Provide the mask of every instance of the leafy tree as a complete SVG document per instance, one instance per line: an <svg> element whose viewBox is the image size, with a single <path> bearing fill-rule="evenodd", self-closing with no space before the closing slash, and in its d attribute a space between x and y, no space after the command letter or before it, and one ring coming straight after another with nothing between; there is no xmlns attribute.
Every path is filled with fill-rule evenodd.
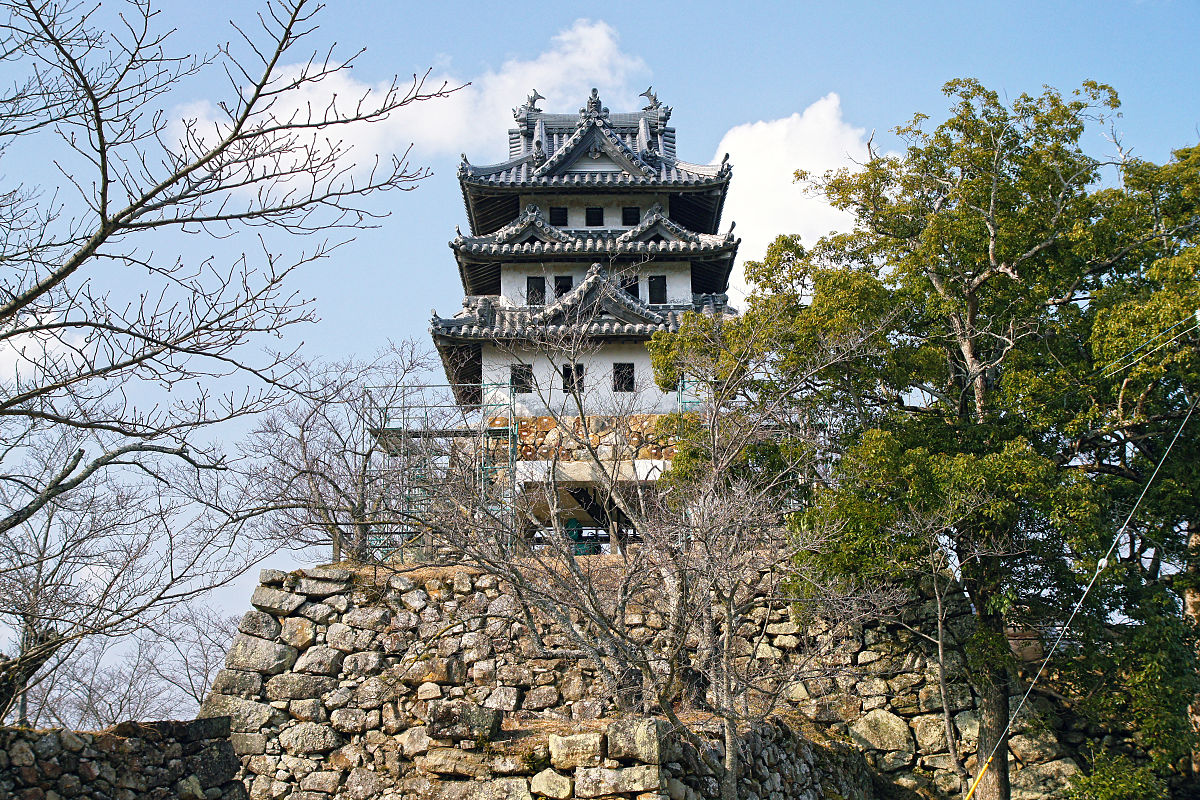
<svg viewBox="0 0 1200 800"><path fill-rule="evenodd" d="M828 236L806 251L795 237L780 237L746 275L756 286L743 325L774 330L784 347L773 363L784 386L788 369L838 337L860 336L866 347L857 359L834 360L790 399L812 421L822 421L828 458L807 513L814 521L840 521L844 535L827 563L845 573L900 577L928 558L927 544L903 518L955 518L941 539L946 563L956 568L975 611L976 630L968 649L969 676L980 698L980 753L1005 753L1014 665L1006 634L1011 626L1051 627L1064 621L1117 530L1123 538L1071 637L1090 643L1065 663L1080 697L1109 695L1117 682L1141 682L1120 708L1093 702L1088 711L1138 719L1145 742L1165 766L1193 743L1183 704L1195 693L1194 642L1179 606L1194 593L1196 464L1195 436L1182 436L1127 528L1120 527L1197 397L1195 322L1198 159L1196 149L1180 150L1167 165L1092 156L1082 145L1119 107L1112 88L1089 82L1068 97L1052 89L1006 103L975 80L955 80L944 87L953 104L946 120L930 129L923 114L896 130L905 146L900 154L873 154L861 167L799 178L856 219L852 232ZM989 767L975 796L1005 799L1009 794L1007 759L1000 756ZM663 337L658 366L665 375L674 359ZM1175 658L1166 662L1154 654L1169 642Z"/></svg>

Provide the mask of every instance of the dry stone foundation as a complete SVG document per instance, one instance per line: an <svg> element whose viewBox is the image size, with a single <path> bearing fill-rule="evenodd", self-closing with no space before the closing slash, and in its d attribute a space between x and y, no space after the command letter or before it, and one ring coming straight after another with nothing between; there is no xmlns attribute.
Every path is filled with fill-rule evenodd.
<svg viewBox="0 0 1200 800"><path fill-rule="evenodd" d="M290 574L265 570L222 670L201 713L232 718L232 741L251 800L407 799L637 798L641 800L705 800L717 797L717 778L705 770L696 747L673 734L661 719L613 717L613 703L587 662L531 657L513 598L502 592L495 578L463 571L417 580L398 573L380 581L356 581L349 571L319 567ZM811 743L781 723L765 723L747 734L741 755L745 796L773 800L870 799L875 797L867 764L849 745ZM705 746L720 754L721 742L714 732Z"/></svg>
<svg viewBox="0 0 1200 800"><path fill-rule="evenodd" d="M613 701L589 662L537 657L515 600L492 577L461 569L430 569L365 578L335 567L286 573L265 569L226 662L201 713L232 718L232 741L251 800L503 798L635 797L639 800L715 798L715 776L705 774L693 746L654 726L659 756L625 746ZM775 720L749 732L744 753L747 798L874 798L872 781L894 792L947 797L956 793L957 781L947 751L936 665L924 644L902 625L877 624L838 644L821 676L788 686L782 719L804 719L839 744L815 743L794 733L799 726ZM1015 798L1061 797L1077 767L1072 750L1093 735L1081 726L1035 713L1020 723L1012 744ZM793 659L802 637L823 635L800 627L786 612L763 610L755 658ZM952 719L968 769L974 767L976 730L975 700L954 658L946 665ZM968 609L960 602L947 624L960 637L969 633ZM663 623L649 612L636 621L650 638ZM930 611L919 600L908 610L913 625Z"/></svg>
<svg viewBox="0 0 1200 800"><path fill-rule="evenodd" d="M230 743L229 718L218 717L187 722L124 723L99 733L0 728L0 798L19 800L57 800L70 797L82 800L152 800L171 798L182 800L246 800L245 784L235 778L241 765Z"/></svg>

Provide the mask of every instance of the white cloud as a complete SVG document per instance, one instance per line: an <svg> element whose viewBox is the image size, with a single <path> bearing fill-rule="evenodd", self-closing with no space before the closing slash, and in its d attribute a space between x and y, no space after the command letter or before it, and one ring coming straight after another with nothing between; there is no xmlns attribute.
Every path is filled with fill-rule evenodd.
<svg viewBox="0 0 1200 800"><path fill-rule="evenodd" d="M507 156L503 132L514 125L512 110L535 88L546 97L540 107L550 110L571 110L582 106L593 87L598 88L602 101L613 109L637 106L636 95L644 86L633 82L648 78L649 71L642 59L621 50L616 30L604 22L581 19L552 38L549 49L529 60L511 59L499 68L470 79L471 84L447 99L431 101L399 112L388 124L390 135L404 143L413 142L418 157L435 154L456 155L464 149L473 161L500 160ZM449 71L431 77L432 85L465 83L466 79Z"/></svg>
<svg viewBox="0 0 1200 800"><path fill-rule="evenodd" d="M804 169L816 174L867 159L867 130L852 125L844 119L838 95L831 92L801 111L785 118L739 125L729 130L722 138L713 161L719 161L727 151L734 170L722 219L737 222L736 232L742 239L738 262L731 280L731 296L735 303L741 301L746 290L742 261L761 259L769 243L779 234L799 234L806 245L811 245L821 236L833 230L847 230L851 223L850 215L835 209L820 198L807 195L793 179L795 170Z"/></svg>
<svg viewBox="0 0 1200 800"><path fill-rule="evenodd" d="M318 132L309 143L319 152L333 143L344 152L345 163L356 163L360 173L372 167L376 156L404 153L411 142L413 163L426 164L434 157L455 157L465 151L474 163L487 163L507 159L507 140L504 132L515 124L512 112L536 88L545 98L542 109L569 110L582 106L595 86L605 104L615 109L638 106L637 95L650 73L642 59L621 50L616 30L605 22L580 19L553 37L545 51L529 59L516 58L474 77L456 73L444 57L425 81L423 91L433 91L442 86L463 87L446 97L413 103L396 111L383 121L331 128ZM275 98L269 114L276 120L303 119L340 107L344 114L362 99L365 107L387 90L389 85L360 83L347 69L326 76L318 82L307 82ZM176 108L172 134L178 139L184 132L182 119L197 120L195 131L212 141L228 127L224 117L210 101L200 101ZM279 68L281 85L301 74L303 65L292 65Z"/></svg>

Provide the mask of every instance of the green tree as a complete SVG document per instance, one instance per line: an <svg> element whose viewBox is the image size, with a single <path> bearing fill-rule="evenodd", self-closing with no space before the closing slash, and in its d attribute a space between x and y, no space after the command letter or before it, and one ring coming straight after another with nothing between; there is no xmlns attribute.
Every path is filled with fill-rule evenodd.
<svg viewBox="0 0 1200 800"><path fill-rule="evenodd" d="M1111 88L1091 82L1067 97L1052 89L1006 103L975 80L955 80L944 87L953 104L946 120L929 130L923 114L897 129L903 153L872 156L857 169L798 177L856 219L852 232L824 238L808 251L793 236L777 239L762 262L747 264L747 278L757 286L740 326L772 329L783 350L772 362L784 387L790 365L810 362L812 350L852 337L863 344L859 358L834 361L789 398L808 420L823 426L829 459L807 512L813 519L840 521L844 535L827 565L849 573L897 578L928 557L927 543L908 535L904 517L940 515L955 519L941 542L975 610L976 630L968 649L969 677L980 699L980 752L1006 754L1013 664L1006 633L1013 625L1050 625L1063 621L1196 398L1196 310L1197 152L1183 149L1166 165L1090 155L1082 145L1115 114L1119 101ZM1121 709L1092 704L1096 715L1134 714L1163 766L1193 742L1183 703L1195 685L1194 644L1179 610L1197 572L1195 546L1188 550L1198 490L1194 437L1183 436L1122 536L1122 544L1083 613L1078 634L1100 646L1084 648L1071 678L1084 696L1108 696L1115 681L1140 683ZM1007 758L999 757L988 768L975 797L1009 797ZM673 356L665 340L654 353L660 373L669 374ZM1171 641L1184 644L1167 663L1153 654Z"/></svg>

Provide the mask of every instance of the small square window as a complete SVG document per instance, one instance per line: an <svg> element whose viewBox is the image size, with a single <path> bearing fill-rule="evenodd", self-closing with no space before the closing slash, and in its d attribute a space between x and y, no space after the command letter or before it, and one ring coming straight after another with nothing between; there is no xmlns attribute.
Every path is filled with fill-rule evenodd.
<svg viewBox="0 0 1200 800"><path fill-rule="evenodd" d="M584 369L583 365L577 364L565 364L561 366L562 380L562 388L564 392L577 394L581 394L584 390Z"/></svg>
<svg viewBox="0 0 1200 800"><path fill-rule="evenodd" d="M633 298L639 298L639 280L637 275L621 277L620 288Z"/></svg>
<svg viewBox="0 0 1200 800"><path fill-rule="evenodd" d="M526 364L514 364L510 366L510 386L514 394L529 394L533 392L533 370L532 365Z"/></svg>
<svg viewBox="0 0 1200 800"><path fill-rule="evenodd" d="M641 220L641 214L640 207L622 207L622 225L630 227L637 226Z"/></svg>
<svg viewBox="0 0 1200 800"><path fill-rule="evenodd" d="M546 281L545 277L539 276L529 276L526 282L526 304L530 306L539 306L545 304L546 292Z"/></svg>
<svg viewBox="0 0 1200 800"><path fill-rule="evenodd" d="M554 276L554 289L556 297L561 297L570 292L573 287L573 277L568 275L566 276Z"/></svg>
<svg viewBox="0 0 1200 800"><path fill-rule="evenodd" d="M604 207L587 207L585 211L585 222L588 227L599 227L604 225Z"/></svg>
<svg viewBox="0 0 1200 800"><path fill-rule="evenodd" d="M613 368L613 391L625 393L634 391L634 363L614 363Z"/></svg>
<svg viewBox="0 0 1200 800"><path fill-rule="evenodd" d="M561 227L568 225L568 211L566 207L555 207L553 206L549 208L549 224L555 226Z"/></svg>
<svg viewBox="0 0 1200 800"><path fill-rule="evenodd" d="M666 276L649 276L648 281L648 300L650 304L665 304L667 300Z"/></svg>

